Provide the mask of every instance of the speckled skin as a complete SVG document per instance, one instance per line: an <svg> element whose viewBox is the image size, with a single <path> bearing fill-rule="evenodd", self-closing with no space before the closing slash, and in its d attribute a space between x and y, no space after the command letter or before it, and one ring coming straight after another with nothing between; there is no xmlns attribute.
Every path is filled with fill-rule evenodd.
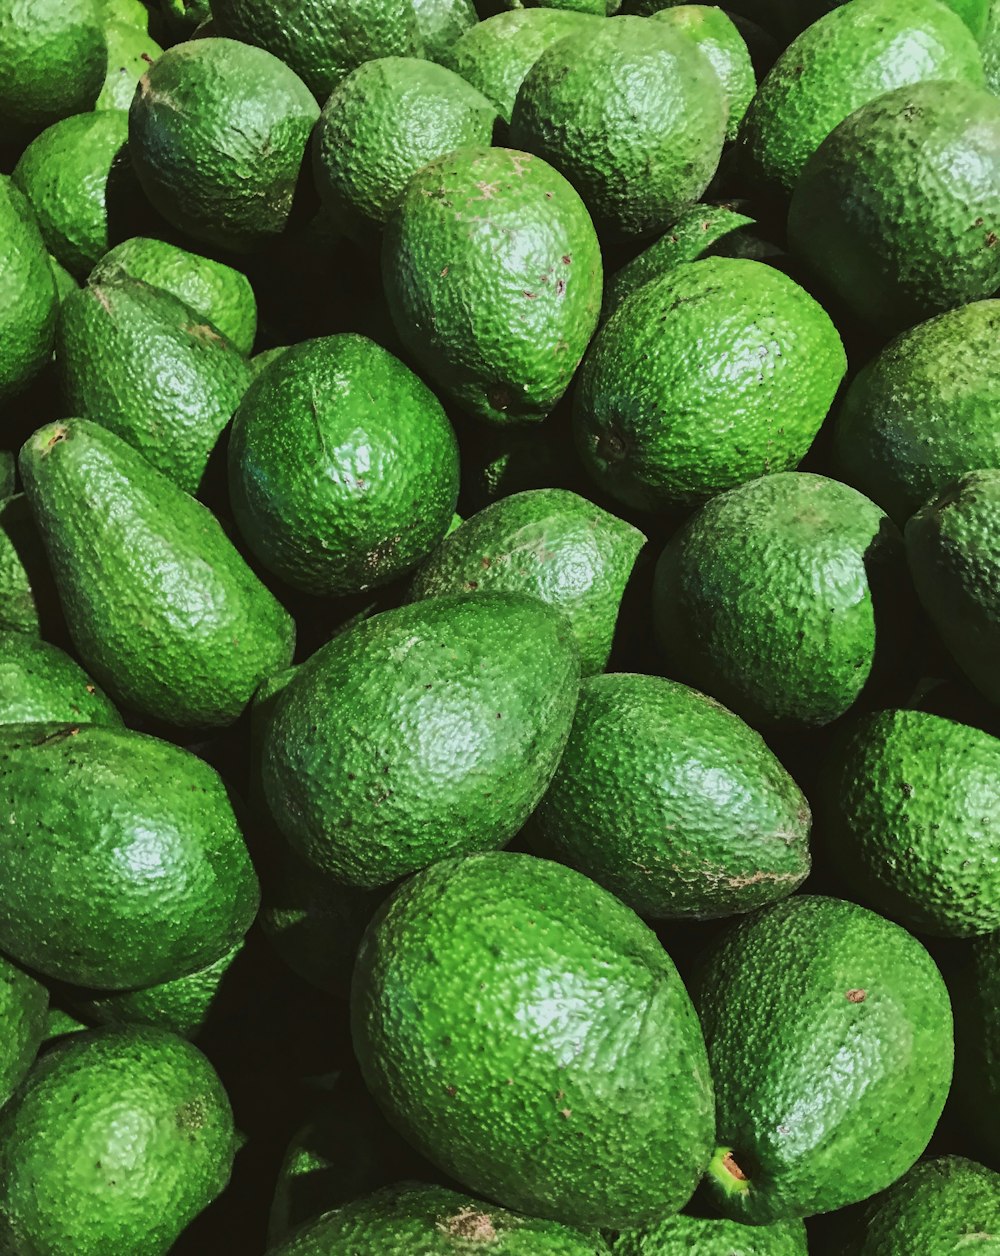
<svg viewBox="0 0 1000 1256"><path fill-rule="evenodd" d="M40 631L39 617L40 581L50 581L42 542L32 519L25 495L19 494L0 502L0 630L24 632L37 636Z"/></svg>
<svg viewBox="0 0 1000 1256"><path fill-rule="evenodd" d="M725 138L728 142L735 138L741 121L757 89L757 81L747 45L731 18L721 9L705 5L672 5L652 15L657 21L670 25L694 41L712 66L720 80L728 105Z"/></svg>
<svg viewBox="0 0 1000 1256"><path fill-rule="evenodd" d="M785 275L762 262L715 257L684 264L644 286L622 305L596 336L581 368L574 397L573 423L577 447L589 473L603 489L634 509L653 510L694 504L752 479L794 467L806 454L831 404L846 368L845 352L833 323L812 297Z"/></svg>
<svg viewBox="0 0 1000 1256"><path fill-rule="evenodd" d="M729 1220L678 1215L668 1218L645 1230L625 1232L610 1244L614 1256L807 1256L807 1235L803 1222L797 1219L760 1226L749 1226Z"/></svg>
<svg viewBox="0 0 1000 1256"><path fill-rule="evenodd" d="M832 453L839 476L878 502L902 526L915 510L940 493L963 472L976 468L1000 466L1000 431L994 419L1000 408L1000 300L983 300L943 313L899 335L857 374L846 391L832 426Z"/></svg>
<svg viewBox="0 0 1000 1256"><path fill-rule="evenodd" d="M161 46L148 35L145 29L129 21L117 20L105 20L104 33L107 45L107 59L105 80L94 107L99 110L113 109L127 111L130 106L138 80L151 60L155 61L163 52Z"/></svg>
<svg viewBox="0 0 1000 1256"><path fill-rule="evenodd" d="M261 682L290 663L294 648L295 622L248 566L210 511L151 468L135 450L101 427L83 420L69 420L38 430L23 447L19 463L33 514L42 535L67 623L79 658L110 695L133 709L178 726L203 727L229 724L238 717Z"/></svg>
<svg viewBox="0 0 1000 1256"><path fill-rule="evenodd" d="M979 691L992 702L1000 704L1000 675L996 664L1000 647L1000 469L965 474L942 496L915 513L907 523L905 533L907 556L917 593L923 607L952 656Z"/></svg>
<svg viewBox="0 0 1000 1256"><path fill-rule="evenodd" d="M728 110L727 99L715 69L687 36L666 23L625 16L587 27L547 47L522 81L511 116L511 144L539 155L563 173L579 192L602 236L632 238L646 236L666 228L686 206L701 196L716 170L722 150Z"/></svg>
<svg viewBox="0 0 1000 1256"><path fill-rule="evenodd" d="M895 88L931 79L954 80L980 87L985 83L978 43L962 20L938 0L918 0L901 6L897 0L854 0L821 17L790 45L765 77L746 117L740 136L740 158L745 176L758 187L785 197L791 194L808 158L831 131L856 109Z"/></svg>
<svg viewBox="0 0 1000 1256"><path fill-rule="evenodd" d="M655 628L669 671L715 697L755 726L816 726L831 722L853 706L885 649L890 663L897 626L892 616L907 584L902 542L898 530L878 507L844 484L812 473L789 472L753 481L706 504L668 542L655 570L653 595Z"/></svg>
<svg viewBox="0 0 1000 1256"><path fill-rule="evenodd" d="M223 782L206 763L178 747L141 734L103 726L48 723L0 726L0 847L5 871L0 891L0 946L16 960L48 976L82 986L115 989L143 987L174 979L212 963L243 937L253 920L259 900L257 880Z"/></svg>
<svg viewBox="0 0 1000 1256"><path fill-rule="evenodd" d="M263 737L262 773L265 796L279 828L307 861L343 882L371 888L388 883L442 857L501 847L515 835L547 787L568 736L578 693L580 655L565 617L533 598L510 593L476 593L437 598L378 614L342 632L321 649L282 691Z"/></svg>
<svg viewBox="0 0 1000 1256"><path fill-rule="evenodd" d="M543 488L510 495L483 509L450 534L417 571L410 589L410 601L479 589L532 594L569 617L578 646L584 675L602 671L608 662L623 593L645 538L638 529L567 489Z"/></svg>
<svg viewBox="0 0 1000 1256"><path fill-rule="evenodd" d="M602 262L594 226L579 196L561 175L538 157L506 148L469 147L430 163L411 180L385 228L381 262L387 298L399 338L433 381L467 412L497 423L543 419L565 392L596 326L601 300Z"/></svg>
<svg viewBox="0 0 1000 1256"><path fill-rule="evenodd" d="M884 330L901 329L950 308L991 295L1000 285L1000 100L986 90L955 82L924 82L896 89L861 107L835 128L806 163L789 205L788 244L856 316Z"/></svg>
<svg viewBox="0 0 1000 1256"><path fill-rule="evenodd" d="M89 285L68 296L62 304L56 338L57 367L65 412L101 424L142 453L149 464L190 494L197 491L211 453L252 378L245 360L215 329L175 296L135 280L122 277Z"/></svg>
<svg viewBox="0 0 1000 1256"><path fill-rule="evenodd" d="M0 120L9 138L34 134L58 119L92 109L100 90L106 69L106 46L102 29L102 14L97 0L1 0L0 5L0 63L5 67L0 92Z"/></svg>
<svg viewBox="0 0 1000 1256"><path fill-rule="evenodd" d="M257 249L286 227L308 140L320 110L307 87L289 67L265 50L229 39L207 38L174 45L141 77L129 114L129 152L141 186L156 209L174 226L198 240L236 251Z"/></svg>
<svg viewBox="0 0 1000 1256"><path fill-rule="evenodd" d="M584 681L570 738L556 773L531 822L542 852L578 868L648 918L721 917L749 911L790 894L808 875L810 812L805 797L759 735L714 700L673 681L648 675L611 674Z"/></svg>
<svg viewBox="0 0 1000 1256"><path fill-rule="evenodd" d="M436 62L444 63L451 48L463 34L477 25L479 20L477 12L471 0L411 0L416 22L418 46L422 47L424 56Z"/></svg>
<svg viewBox="0 0 1000 1256"><path fill-rule="evenodd" d="M964 1253L987 1256L1000 1249L1000 1175L980 1164L960 1156L944 1156L917 1164L903 1178L865 1208L845 1256L958 1256Z"/></svg>
<svg viewBox="0 0 1000 1256"><path fill-rule="evenodd" d="M622 903L574 870L524 854L494 852L435 864L407 882L376 915L362 943L355 974L351 1016L355 1049L368 1086L390 1119L417 1148L466 1187L518 1210L572 1224L617 1228L648 1223L685 1205L708 1160L712 1135L712 1087L696 1017L676 970L653 933Z"/></svg>
<svg viewBox="0 0 1000 1256"><path fill-rule="evenodd" d="M549 8L533 9L518 9L488 17L461 36L443 58L443 63L460 75L494 102L502 118L509 123L516 96L526 74L543 51L556 41L574 32L595 29L586 15Z"/></svg>
<svg viewBox="0 0 1000 1256"><path fill-rule="evenodd" d="M410 369L377 343L352 333L311 340L287 350L258 377L237 410L228 444L231 507L244 539L263 564L296 588L322 595L356 592L384 584L412 569L444 536L455 508L459 485L459 456L454 430L436 397Z"/></svg>
<svg viewBox="0 0 1000 1256"><path fill-rule="evenodd" d="M923 711L881 711L858 721L826 761L816 823L852 889L877 910L922 933L962 937L1000 930L1000 741L985 732Z"/></svg>
<svg viewBox="0 0 1000 1256"><path fill-rule="evenodd" d="M424 165L463 146L491 144L498 112L491 101L457 74L443 66L417 58L389 57L367 62L353 71L335 88L325 105L312 142L315 183L329 211L348 225L356 235L373 232L384 224L410 178Z"/></svg>
<svg viewBox="0 0 1000 1256"><path fill-rule="evenodd" d="M230 1176L235 1146L232 1110L219 1078L202 1052L171 1033L131 1026L76 1034L49 1051L35 1066L0 1121L0 1239L4 1230L19 1256L164 1256L186 1225L222 1191Z"/></svg>
<svg viewBox="0 0 1000 1256"><path fill-rule="evenodd" d="M0 1022L3 1026L3 1032L0 1036L0 1109L27 1073L44 1038L48 1020L49 995L46 987L5 958L0 957Z"/></svg>
<svg viewBox="0 0 1000 1256"><path fill-rule="evenodd" d="M257 328L257 310L255 296L249 281L243 273L218 261L193 253L161 240L135 236L121 243L105 254L90 276L91 283L99 287L106 280L115 281L123 276L144 282L171 294L213 325L245 356L252 350Z"/></svg>
<svg viewBox="0 0 1000 1256"><path fill-rule="evenodd" d="M720 1153L714 1158L706 1179L714 1203L727 1217L756 1224L830 1211L864 1199L894 1182L922 1153L938 1121L952 1078L953 1036L950 1000L939 971L921 944L900 927L851 902L801 894L767 908L735 926L711 947L693 994L703 1027L716 1088L718 1139L744 1177L735 1176Z"/></svg>
<svg viewBox="0 0 1000 1256"><path fill-rule="evenodd" d="M22 390L49 361L55 333L57 309L56 292L46 250L37 224L23 196L8 178L0 178L0 401L4 401Z"/></svg>
<svg viewBox="0 0 1000 1256"><path fill-rule="evenodd" d="M110 700L67 653L30 633L0 629L0 724L71 721L121 726L121 717Z"/></svg>

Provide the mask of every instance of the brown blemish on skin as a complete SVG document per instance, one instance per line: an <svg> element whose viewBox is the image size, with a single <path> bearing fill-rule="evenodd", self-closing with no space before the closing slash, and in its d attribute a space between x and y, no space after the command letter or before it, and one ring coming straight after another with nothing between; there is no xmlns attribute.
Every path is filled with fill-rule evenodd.
<svg viewBox="0 0 1000 1256"><path fill-rule="evenodd" d="M493 1242L497 1237L497 1232L489 1216L477 1209L466 1208L446 1220L438 1223L438 1228L452 1238L474 1242Z"/></svg>
<svg viewBox="0 0 1000 1256"><path fill-rule="evenodd" d="M748 1181L747 1176L736 1161L732 1152L727 1152L722 1159L722 1165L731 1176L739 1181Z"/></svg>
<svg viewBox="0 0 1000 1256"><path fill-rule="evenodd" d="M34 746L39 747L56 744L65 740L70 737L76 736L81 729L77 726L68 727L62 728L32 743Z"/></svg>
<svg viewBox="0 0 1000 1256"><path fill-rule="evenodd" d="M846 991L846 997L849 1002L853 1004L859 1004L865 1001L868 993L862 989L857 988Z"/></svg>
<svg viewBox="0 0 1000 1256"><path fill-rule="evenodd" d="M63 426L59 426L51 437L49 438L41 452L43 456L47 455L54 446L68 438L68 430Z"/></svg>

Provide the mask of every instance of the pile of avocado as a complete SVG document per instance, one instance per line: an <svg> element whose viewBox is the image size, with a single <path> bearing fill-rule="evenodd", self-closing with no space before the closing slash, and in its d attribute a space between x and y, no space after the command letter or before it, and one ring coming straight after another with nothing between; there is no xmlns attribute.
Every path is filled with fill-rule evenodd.
<svg viewBox="0 0 1000 1256"><path fill-rule="evenodd" d="M43 1256L998 1256L1000 1252L1000 0L238 0L0 0L0 1255Z"/></svg>

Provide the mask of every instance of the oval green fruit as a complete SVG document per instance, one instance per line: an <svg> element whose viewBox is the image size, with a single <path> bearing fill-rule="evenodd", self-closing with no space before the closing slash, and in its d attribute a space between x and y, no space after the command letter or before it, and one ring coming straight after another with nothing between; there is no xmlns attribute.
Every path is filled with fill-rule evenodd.
<svg viewBox="0 0 1000 1256"><path fill-rule="evenodd" d="M0 1040L0 1109L5 1104L27 1073L45 1036L48 1021L49 993L45 986L7 959L0 956L0 1019L3 1025L3 1034Z"/></svg>
<svg viewBox="0 0 1000 1256"><path fill-rule="evenodd" d="M122 720L116 708L79 665L64 651L28 632L0 629L0 724L14 724L59 721L102 724L120 727Z"/></svg>
<svg viewBox="0 0 1000 1256"><path fill-rule="evenodd" d="M106 47L102 26L103 15L97 0L0 0L0 63L5 68L0 90L0 118L11 139L26 138L64 117L92 109L100 91L106 68Z"/></svg>
<svg viewBox="0 0 1000 1256"><path fill-rule="evenodd" d="M735 139L740 124L757 89L757 81L749 50L742 34L729 16L721 8L705 5L678 4L663 8L653 15L658 21L671 26L695 42L718 76L727 102L727 119L725 137L727 141Z"/></svg>
<svg viewBox="0 0 1000 1256"><path fill-rule="evenodd" d="M58 309L55 285L46 250L37 222L25 198L9 179L0 177L0 237L4 242L0 265L0 400L4 400L22 391L50 360Z"/></svg>
<svg viewBox="0 0 1000 1256"><path fill-rule="evenodd" d="M798 1219L757 1226L749 1226L730 1220L681 1214L663 1220L645 1229L620 1233L612 1242L613 1256L807 1256L807 1235L804 1223Z"/></svg>
<svg viewBox="0 0 1000 1256"><path fill-rule="evenodd" d="M105 22L104 30L107 46L107 60L105 80L94 107L98 110L109 109L127 111L131 104L137 83L148 64L162 55L163 48L147 34L145 29L129 21L115 19Z"/></svg>

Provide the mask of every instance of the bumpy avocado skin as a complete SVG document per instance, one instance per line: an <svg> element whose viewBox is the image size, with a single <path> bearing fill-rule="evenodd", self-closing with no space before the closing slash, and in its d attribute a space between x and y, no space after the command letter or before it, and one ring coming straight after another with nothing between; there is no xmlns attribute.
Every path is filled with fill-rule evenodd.
<svg viewBox="0 0 1000 1256"><path fill-rule="evenodd" d="M12 724L57 721L121 725L121 717L111 701L94 683L83 669L64 651L28 632L0 628L0 724Z"/></svg>
<svg viewBox="0 0 1000 1256"><path fill-rule="evenodd" d="M0 1109L4 1105L27 1073L45 1036L48 1021L49 995L45 986L6 958L0 957L0 1014L4 1028L0 1049Z"/></svg>
<svg viewBox="0 0 1000 1256"><path fill-rule="evenodd" d="M646 1229L621 1233L610 1243L614 1256L807 1256L807 1235L804 1223L800 1220L779 1221L769 1225L751 1226L725 1219L705 1218L681 1214L661 1221Z"/></svg>
<svg viewBox="0 0 1000 1256"><path fill-rule="evenodd" d="M58 308L55 285L46 250L36 219L23 195L8 178L0 178L0 350L0 402L22 391L49 361L54 338Z"/></svg>

